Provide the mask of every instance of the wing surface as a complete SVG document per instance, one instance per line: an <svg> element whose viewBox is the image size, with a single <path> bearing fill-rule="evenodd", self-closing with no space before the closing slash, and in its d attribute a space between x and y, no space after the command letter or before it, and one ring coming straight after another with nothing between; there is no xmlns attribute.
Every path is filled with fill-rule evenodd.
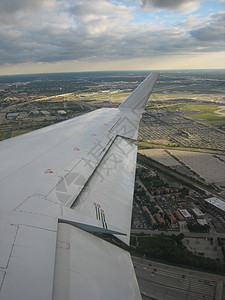
<svg viewBox="0 0 225 300"><path fill-rule="evenodd" d="M73 299L72 293L80 292L78 299L86 299L88 293L93 293L92 299L111 299L105 296L110 285L104 279L112 268L118 278L123 278L126 288L118 287L118 299L140 299L137 285L129 255L120 249L86 232L102 232L114 234L129 245L130 227L137 147L130 142L137 138L139 123L142 111L157 79L158 75L152 73L145 80L123 104L116 109L100 109L73 119L69 120L4 141L0 143L0 295L0 299L60 299L57 295L63 295L61 299ZM88 283L85 292L78 282L78 276ZM85 259L89 262L90 270L86 274L82 268ZM120 261L124 261L124 269L127 276L122 272L117 271L115 266L119 267ZM99 275L92 279L94 269L98 269ZM66 292L68 283L72 287ZM116 289L118 282L111 285ZM95 249L98 254L93 253L91 249ZM138 103L135 107L134 97ZM99 260L101 256L104 263Z"/></svg>

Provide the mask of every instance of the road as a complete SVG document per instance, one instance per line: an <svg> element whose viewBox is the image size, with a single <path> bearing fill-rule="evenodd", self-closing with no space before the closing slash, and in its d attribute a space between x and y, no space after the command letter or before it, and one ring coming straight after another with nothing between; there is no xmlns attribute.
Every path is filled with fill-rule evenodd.
<svg viewBox="0 0 225 300"><path fill-rule="evenodd" d="M201 300L199 299L212 300L215 298L216 289L218 282L222 280L224 286L224 277L222 276L185 269L163 264L139 258L133 257L132 258L136 274L143 300L147 299L162 300Z"/></svg>
<svg viewBox="0 0 225 300"><path fill-rule="evenodd" d="M137 234L144 233L150 235L158 235L162 234L169 235L175 234L174 235L184 234L184 236L191 237L202 237L209 238L211 237L216 238L218 237L225 238L225 233L211 232L207 233L189 232L170 231L162 231L158 230L140 229L132 229L131 231L131 235L132 233Z"/></svg>

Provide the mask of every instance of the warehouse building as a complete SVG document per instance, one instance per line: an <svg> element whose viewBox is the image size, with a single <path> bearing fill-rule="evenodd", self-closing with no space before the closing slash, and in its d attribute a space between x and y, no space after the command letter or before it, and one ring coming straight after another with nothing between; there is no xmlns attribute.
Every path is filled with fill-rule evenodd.
<svg viewBox="0 0 225 300"><path fill-rule="evenodd" d="M204 218L204 214L201 210L197 208L194 208L192 209L193 213L197 219L199 219Z"/></svg>
<svg viewBox="0 0 225 300"><path fill-rule="evenodd" d="M182 214L185 219L192 219L192 217L190 213L185 209L181 209L179 210L181 214Z"/></svg>
<svg viewBox="0 0 225 300"><path fill-rule="evenodd" d="M210 197L212 198L208 198L204 200L205 204L214 210L218 213L222 215L225 215L225 202L221 200L220 199L215 197Z"/></svg>

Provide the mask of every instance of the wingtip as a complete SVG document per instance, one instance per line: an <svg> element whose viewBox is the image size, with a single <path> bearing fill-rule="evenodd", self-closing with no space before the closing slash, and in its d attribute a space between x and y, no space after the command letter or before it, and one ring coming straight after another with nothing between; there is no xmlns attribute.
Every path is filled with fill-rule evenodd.
<svg viewBox="0 0 225 300"><path fill-rule="evenodd" d="M159 72L151 72L145 79L128 97L123 103L119 105L119 108L124 108L138 110L143 111L144 109L156 82L160 74Z"/></svg>

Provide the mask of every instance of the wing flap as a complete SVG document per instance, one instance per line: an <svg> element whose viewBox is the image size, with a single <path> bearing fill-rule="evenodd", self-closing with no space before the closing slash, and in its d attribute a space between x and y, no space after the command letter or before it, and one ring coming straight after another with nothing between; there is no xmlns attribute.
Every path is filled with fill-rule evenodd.
<svg viewBox="0 0 225 300"><path fill-rule="evenodd" d="M67 224L59 224L58 229L55 269L53 297L54 300L63 300L74 299L85 300L89 299L96 300L101 300L130 299L141 300L141 298L132 263L129 253L91 234Z"/></svg>
<svg viewBox="0 0 225 300"><path fill-rule="evenodd" d="M133 199L133 193L135 173L137 148L136 146L120 137L117 137L107 153L82 191L76 200L72 208L89 217L99 220L102 224L101 226L106 229L112 225L119 228L119 232L125 233L127 236L117 236L123 241L129 245L131 219Z"/></svg>

